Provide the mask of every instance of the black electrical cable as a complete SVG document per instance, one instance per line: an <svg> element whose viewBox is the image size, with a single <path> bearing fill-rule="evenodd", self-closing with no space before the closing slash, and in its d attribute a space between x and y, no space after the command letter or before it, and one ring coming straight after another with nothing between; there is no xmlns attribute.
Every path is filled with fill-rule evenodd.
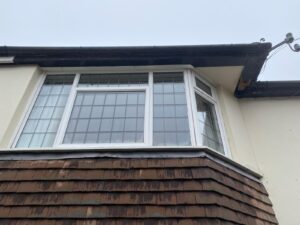
<svg viewBox="0 0 300 225"><path fill-rule="evenodd" d="M265 62L261 70L260 74L263 74L265 70L267 64L269 60L279 52L288 46L285 45L280 47L275 51L268 57L267 58L265 61Z"/></svg>
<svg viewBox="0 0 300 225"><path fill-rule="evenodd" d="M263 74L265 70L267 64L269 60L273 57L279 52L288 46L289 46L289 48L293 51L295 51L288 42L287 44L289 45L284 45L280 47L275 51L268 57L267 58L265 61L265 62L261 70L260 74ZM300 40L300 37L295 39L294 38L293 42L299 40Z"/></svg>

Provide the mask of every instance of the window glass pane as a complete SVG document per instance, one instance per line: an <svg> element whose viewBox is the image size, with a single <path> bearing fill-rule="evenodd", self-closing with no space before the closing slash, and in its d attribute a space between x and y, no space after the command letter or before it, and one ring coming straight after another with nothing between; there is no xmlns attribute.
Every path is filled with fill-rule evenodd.
<svg viewBox="0 0 300 225"><path fill-rule="evenodd" d="M39 119L43 111L43 107L33 107L33 108L29 117L31 119Z"/></svg>
<svg viewBox="0 0 300 225"><path fill-rule="evenodd" d="M101 86L105 87L114 86L127 86L140 84L143 85L148 83L148 74L143 73L139 74L135 73L133 74L129 74L126 73L122 74L83 74L80 76L80 80L78 86Z"/></svg>
<svg viewBox="0 0 300 225"><path fill-rule="evenodd" d="M112 93L108 93L106 96L105 101L105 105L115 105L116 103L116 94Z"/></svg>
<svg viewBox="0 0 300 225"><path fill-rule="evenodd" d="M87 119L80 119L77 121L76 132L86 132L88 127L89 120Z"/></svg>
<svg viewBox="0 0 300 225"><path fill-rule="evenodd" d="M39 148L37 147L42 147L42 146L44 139L45 133L37 133L35 134L34 134L31 140L30 147L34 147Z"/></svg>
<svg viewBox="0 0 300 225"><path fill-rule="evenodd" d="M73 139L72 143L76 143L79 144L84 142L85 140L85 138L86 134L84 133L74 133Z"/></svg>
<svg viewBox="0 0 300 225"><path fill-rule="evenodd" d="M134 131L138 130L135 128L137 127L136 124L137 123L136 119L127 118L125 121L125 126L124 130L127 131Z"/></svg>
<svg viewBox="0 0 300 225"><path fill-rule="evenodd" d="M88 131L91 132L99 132L101 123L101 120L99 119L91 119L89 122Z"/></svg>
<svg viewBox="0 0 300 225"><path fill-rule="evenodd" d="M111 133L108 133L102 132L98 134L100 135L99 136L97 142L102 143L110 143L110 141Z"/></svg>
<svg viewBox="0 0 300 225"><path fill-rule="evenodd" d="M111 138L111 142L114 143L122 143L123 137L123 132L113 132Z"/></svg>
<svg viewBox="0 0 300 225"><path fill-rule="evenodd" d="M87 133L85 141L87 143L93 143L97 142L98 137L98 133Z"/></svg>
<svg viewBox="0 0 300 225"><path fill-rule="evenodd" d="M61 119L63 112L65 107L64 106L62 107L55 107L52 117L53 118L57 119Z"/></svg>
<svg viewBox="0 0 300 225"><path fill-rule="evenodd" d="M136 133L134 132L126 132L124 135L124 141L128 143L141 142L143 141L143 139L141 140L136 140Z"/></svg>
<svg viewBox="0 0 300 225"><path fill-rule="evenodd" d="M90 106L84 106L80 108L79 118L89 118L91 114L92 107Z"/></svg>
<svg viewBox="0 0 300 225"><path fill-rule="evenodd" d="M125 117L126 113L126 106L116 106L115 109L114 113L114 117L119 118ZM143 108L145 107L143 106L142 106Z"/></svg>
<svg viewBox="0 0 300 225"><path fill-rule="evenodd" d="M51 147L53 142L54 142L54 141L56 134L54 133L49 133L45 135L44 140L42 146L43 147Z"/></svg>
<svg viewBox="0 0 300 225"><path fill-rule="evenodd" d="M67 144L71 143L73 138L73 133L65 135L64 142Z"/></svg>
<svg viewBox="0 0 300 225"><path fill-rule="evenodd" d="M71 88L74 79L74 75L50 75L47 76L43 85L34 104L34 106L24 127L17 143L15 147L51 147L53 144L59 124L61 120L62 116Z"/></svg>
<svg viewBox="0 0 300 225"><path fill-rule="evenodd" d="M215 110L214 105L210 103L200 96L201 95L196 94L197 111L198 127L200 135L200 139L202 143L199 144L210 147L222 153L224 153L224 149L218 124Z"/></svg>
<svg viewBox="0 0 300 225"><path fill-rule="evenodd" d="M173 119L175 116L175 106L173 105L169 106L171 105L167 105L163 107L164 115L163 113L164 117L168 118L172 117Z"/></svg>
<svg viewBox="0 0 300 225"><path fill-rule="evenodd" d="M101 131L106 132L110 132L112 129L112 124L113 120L111 119L102 119L101 124L100 132Z"/></svg>
<svg viewBox="0 0 300 225"><path fill-rule="evenodd" d="M137 117L137 106L127 106L126 111L126 117L133 117L133 118Z"/></svg>
<svg viewBox="0 0 300 225"><path fill-rule="evenodd" d="M123 94L119 94L116 99L116 104L119 105L126 105L127 99L127 94L125 93L121 93Z"/></svg>
<svg viewBox="0 0 300 225"><path fill-rule="evenodd" d="M93 106L92 108L91 117L94 118L100 118L102 117L103 107L101 106ZM74 108L75 110L75 107Z"/></svg>
<svg viewBox="0 0 300 225"><path fill-rule="evenodd" d="M105 97L107 97L103 94L100 93L96 95L95 94L94 105L103 105L105 100Z"/></svg>
<svg viewBox="0 0 300 225"><path fill-rule="evenodd" d="M53 119L52 121L51 119L48 129L48 131L51 132L55 133L57 131L59 124L60 121L58 120Z"/></svg>
<svg viewBox="0 0 300 225"><path fill-rule="evenodd" d="M83 96L82 106L83 105L89 105L87 106L92 105L93 105L94 97L94 95L92 94L87 94Z"/></svg>
<svg viewBox="0 0 300 225"><path fill-rule="evenodd" d="M29 147L33 134L29 134L23 133L22 134L19 139L18 141L18 145L19 147L23 147L25 148Z"/></svg>
<svg viewBox="0 0 300 225"><path fill-rule="evenodd" d="M80 144L89 143L131 143L144 142L144 127L145 93L142 91L102 92L95 91L93 92L79 92L76 97L75 102L77 102L72 111L70 120L68 124L65 136L63 143L82 143ZM89 105L84 101L87 95L93 96L94 101L89 101ZM73 116L79 113L79 117ZM77 98L81 98L78 101Z"/></svg>
<svg viewBox="0 0 300 225"><path fill-rule="evenodd" d="M143 142L144 138L144 133L142 132L138 132L137 134L136 132L136 137L135 141L138 142Z"/></svg>
<svg viewBox="0 0 300 225"><path fill-rule="evenodd" d="M40 117L42 119L50 119L52 116L54 111L54 107L44 107L44 108Z"/></svg>
<svg viewBox="0 0 300 225"><path fill-rule="evenodd" d="M196 86L205 92L209 95L212 96L212 92L210 87L206 84L200 80L196 78L195 77L196 81Z"/></svg>
<svg viewBox="0 0 300 225"><path fill-rule="evenodd" d="M35 130L38 123L38 120L28 120L23 130L23 133L34 133Z"/></svg>
<svg viewBox="0 0 300 225"><path fill-rule="evenodd" d="M111 130L116 131L124 131L125 120L122 118L120 119L115 119L113 123L113 129Z"/></svg>
<svg viewBox="0 0 300 225"><path fill-rule="evenodd" d="M114 114L115 106L105 106L103 110L103 112L102 117L105 118L112 118Z"/></svg>
<svg viewBox="0 0 300 225"><path fill-rule="evenodd" d="M177 134L177 138L178 142L177 140L178 145L183 146L189 145L190 141L189 143L189 132L178 132Z"/></svg>
<svg viewBox="0 0 300 225"><path fill-rule="evenodd" d="M160 146L175 146L179 145L184 146L191 146L188 120L186 98L184 82L183 75L182 73L154 73L153 99L154 103L153 108L153 145ZM181 136L179 135L184 134Z"/></svg>

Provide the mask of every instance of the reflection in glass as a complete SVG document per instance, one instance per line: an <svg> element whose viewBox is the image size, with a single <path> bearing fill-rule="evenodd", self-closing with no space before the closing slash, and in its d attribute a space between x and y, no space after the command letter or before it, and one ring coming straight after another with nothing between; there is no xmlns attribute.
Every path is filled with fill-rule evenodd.
<svg viewBox="0 0 300 225"><path fill-rule="evenodd" d="M224 149L218 124L215 110L214 106L203 98L200 95L196 94L197 114L198 123L198 127L200 135L199 139L203 142L199 144L202 144L200 145L207 146L218 151L222 153L224 153Z"/></svg>
<svg viewBox="0 0 300 225"><path fill-rule="evenodd" d="M201 89L201 90L205 92L209 95L212 96L212 92L210 87L203 82L197 78L195 78L196 80L196 86Z"/></svg>

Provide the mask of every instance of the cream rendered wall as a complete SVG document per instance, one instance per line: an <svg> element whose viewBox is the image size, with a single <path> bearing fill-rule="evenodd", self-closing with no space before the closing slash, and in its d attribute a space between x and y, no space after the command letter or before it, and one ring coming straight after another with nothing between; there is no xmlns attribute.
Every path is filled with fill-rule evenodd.
<svg viewBox="0 0 300 225"><path fill-rule="evenodd" d="M231 158L235 161L259 173L260 173L260 169L256 161L255 153L252 150L252 146L241 111L239 103L239 100L234 97L235 88L239 80L243 67L241 66L231 66L229 67L205 67L197 68L196 71L201 77L205 79L210 83L216 88L218 98L220 105L220 109L225 129L226 137L227 137L229 150L231 154Z"/></svg>
<svg viewBox="0 0 300 225"><path fill-rule="evenodd" d="M270 198L273 203L276 214L280 224L289 225L295 225L300 224L300 134L300 98L265 98L240 100L240 109L251 141L253 146L252 150L254 151L262 174L264 176L263 181L270 195Z"/></svg>
<svg viewBox="0 0 300 225"><path fill-rule="evenodd" d="M26 107L36 89L37 84L40 77L40 72L37 66L7 66L5 67L0 67L0 88L1 92L0 99L0 110L1 114L0 119L0 148L9 148L11 140L14 135L18 125L21 117L25 114Z"/></svg>
<svg viewBox="0 0 300 225"><path fill-rule="evenodd" d="M232 92L224 88L219 86L217 89L218 98L221 111L226 134L232 159L237 162L259 173L261 172L259 167L257 163L255 155L252 149L253 149L252 143L251 143L244 119L243 117L238 99L235 98Z"/></svg>

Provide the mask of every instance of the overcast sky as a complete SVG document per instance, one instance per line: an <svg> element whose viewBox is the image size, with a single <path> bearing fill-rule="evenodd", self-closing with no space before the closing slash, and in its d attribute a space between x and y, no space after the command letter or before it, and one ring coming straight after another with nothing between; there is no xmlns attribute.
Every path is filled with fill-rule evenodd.
<svg viewBox="0 0 300 225"><path fill-rule="evenodd" d="M207 1L195 0L71 0L29 0L23 1L19 0L0 0L1 11L0 16L0 45L17 46L116 46L161 45L228 44L257 42L262 38L275 44L283 40L287 32L292 32L295 38L300 37L300 0L272 0L267 1L261 0L242 1L238 0L211 0ZM300 80L300 53L295 53L286 47L271 58L268 62L263 73L259 76L259 80Z"/></svg>

